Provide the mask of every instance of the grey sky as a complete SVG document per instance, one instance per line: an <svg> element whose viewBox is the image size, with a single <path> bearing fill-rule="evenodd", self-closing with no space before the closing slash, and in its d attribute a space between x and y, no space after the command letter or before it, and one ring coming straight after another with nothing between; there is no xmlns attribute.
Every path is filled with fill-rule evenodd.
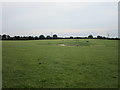
<svg viewBox="0 0 120 90"><path fill-rule="evenodd" d="M2 33L8 34L13 36L16 35L39 35L41 34L48 35L52 32L58 35L59 36L87 36L91 34L95 36L100 35L105 36L109 33L111 37L117 37L118 35L118 9L117 2L108 2L104 3L100 2L84 2L60 2L54 3L56 2L44 2L34 3L36 2L28 3L30 2L24 3L17 3L11 2L13 3L3 3L2 12L3 17L2 18L3 29Z"/></svg>

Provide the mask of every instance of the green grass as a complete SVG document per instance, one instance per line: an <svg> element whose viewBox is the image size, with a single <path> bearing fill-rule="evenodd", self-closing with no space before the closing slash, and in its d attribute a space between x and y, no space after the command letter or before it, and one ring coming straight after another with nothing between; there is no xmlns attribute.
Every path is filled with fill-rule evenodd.
<svg viewBox="0 0 120 90"><path fill-rule="evenodd" d="M0 40L0 89L2 89L2 42Z"/></svg>
<svg viewBox="0 0 120 90"><path fill-rule="evenodd" d="M100 40L84 39L76 40L70 39L72 40L47 40L15 41L3 41L2 55L3 61L3 88L117 88L118 82L118 41L116 40ZM64 44L67 46L59 46L59 44Z"/></svg>

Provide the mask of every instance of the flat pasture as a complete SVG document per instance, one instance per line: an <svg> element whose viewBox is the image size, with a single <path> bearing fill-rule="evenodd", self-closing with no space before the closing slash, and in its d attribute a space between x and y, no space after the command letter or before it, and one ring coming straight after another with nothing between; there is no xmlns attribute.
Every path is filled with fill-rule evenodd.
<svg viewBox="0 0 120 90"><path fill-rule="evenodd" d="M3 88L117 88L118 86L118 40L111 40L89 39L59 39L57 40L40 40L10 41L2 41L2 71L3 75L2 80Z"/></svg>

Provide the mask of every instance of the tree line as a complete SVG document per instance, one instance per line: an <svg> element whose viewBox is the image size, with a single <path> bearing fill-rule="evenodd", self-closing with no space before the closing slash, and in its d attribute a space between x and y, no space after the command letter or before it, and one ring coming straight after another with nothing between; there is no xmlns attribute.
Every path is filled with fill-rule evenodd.
<svg viewBox="0 0 120 90"><path fill-rule="evenodd" d="M119 40L120 38L113 38L105 37L101 36L93 37L93 35L89 35L88 37L72 37L74 36L66 37L59 37L55 34L52 36L49 35L45 37L44 35L34 36L15 36L11 37L10 35L2 34L4 35L0 35L0 40L36 40L49 39L106 39Z"/></svg>

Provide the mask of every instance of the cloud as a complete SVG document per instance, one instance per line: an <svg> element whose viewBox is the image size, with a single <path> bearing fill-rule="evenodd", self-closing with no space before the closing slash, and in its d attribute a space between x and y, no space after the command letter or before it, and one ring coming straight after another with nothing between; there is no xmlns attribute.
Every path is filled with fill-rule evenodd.
<svg viewBox="0 0 120 90"><path fill-rule="evenodd" d="M117 32L117 28L118 24L117 19L117 3L73 3L66 3L68 2L62 3L51 2L49 3L4 3L3 6L3 33L5 33L13 35L20 34L18 35L23 35L27 34L28 35L35 34L37 35L46 33L47 34L51 32L53 32L57 33L61 35L68 35L72 34L77 35L77 33L80 33L84 35L92 34L97 35L101 33L102 35L106 35L106 33L115 32Z"/></svg>
<svg viewBox="0 0 120 90"><path fill-rule="evenodd" d="M64 35L69 36L71 35L76 36L86 36L91 34L96 36L99 35L107 35L108 33L111 34L111 31L114 31L114 33L118 33L116 31L115 32L113 27L113 29L111 28L83 28L79 29L32 29L27 32L26 31L25 29L24 32L22 32L18 31L13 34L17 33L15 34L18 35L42 35L40 34L46 35L50 35L52 31L53 34L57 34L61 36L61 35L66 36Z"/></svg>
<svg viewBox="0 0 120 90"><path fill-rule="evenodd" d="M120 0L5 0L2 2L118 2Z"/></svg>

